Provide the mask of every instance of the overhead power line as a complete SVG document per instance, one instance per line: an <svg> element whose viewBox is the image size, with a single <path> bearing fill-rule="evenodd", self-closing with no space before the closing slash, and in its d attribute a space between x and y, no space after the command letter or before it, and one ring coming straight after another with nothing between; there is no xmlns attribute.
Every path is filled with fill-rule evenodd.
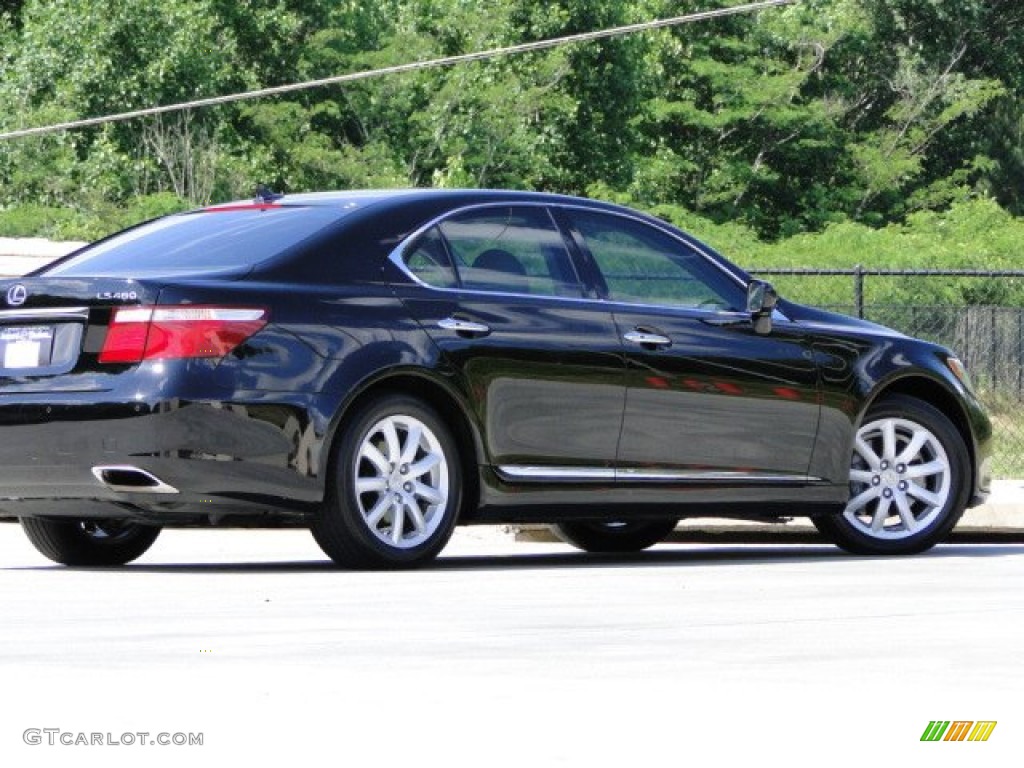
<svg viewBox="0 0 1024 768"><path fill-rule="evenodd" d="M396 74L442 67L552 48L563 45L620 36L654 29L678 26L699 21L746 13L773 7L793 4L798 0L765 0L756 2L668 18L569 35L521 44L403 64L237 93L123 112L114 114L16 130L0 133L0 141L46 134L166 113L265 97Z"/></svg>

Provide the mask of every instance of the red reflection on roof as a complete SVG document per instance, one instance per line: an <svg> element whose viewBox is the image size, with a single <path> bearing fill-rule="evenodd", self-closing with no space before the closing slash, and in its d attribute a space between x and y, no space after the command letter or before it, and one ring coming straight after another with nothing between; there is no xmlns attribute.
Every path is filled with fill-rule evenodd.
<svg viewBox="0 0 1024 768"><path fill-rule="evenodd" d="M274 210L281 209L282 205L275 203L249 203L245 204L233 204L209 207L202 210L209 212L221 212L240 211L263 210Z"/></svg>

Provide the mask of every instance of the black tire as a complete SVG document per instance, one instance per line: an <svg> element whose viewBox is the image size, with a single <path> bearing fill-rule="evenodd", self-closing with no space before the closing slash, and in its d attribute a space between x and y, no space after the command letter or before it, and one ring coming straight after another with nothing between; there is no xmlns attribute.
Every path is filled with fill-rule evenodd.
<svg viewBox="0 0 1024 768"><path fill-rule="evenodd" d="M462 473L457 444L448 427L431 407L410 396L389 394L364 405L347 420L336 444L325 502L311 525L313 536L324 552L341 566L354 569L411 568L430 562L446 545L456 525L462 497ZM398 453L388 444L386 423L391 425L398 442ZM437 463L420 475L417 468L428 466L436 457ZM421 429L419 442L411 445L415 429ZM377 463L382 457L391 469L382 469ZM375 484L386 485L382 488L367 488Z"/></svg>
<svg viewBox="0 0 1024 768"><path fill-rule="evenodd" d="M849 553L870 555L903 555L923 552L946 538L962 516L969 496L971 472L968 450L960 433L947 417L928 403L906 395L890 395L870 407L857 434L881 462L873 468L856 447L851 461L850 502L842 514L811 518L814 524L825 537ZM892 425L894 452L884 450L886 421ZM908 455L916 436L927 432L930 436L920 449ZM945 471L922 475L929 467L945 465ZM929 501L920 499L921 490L928 494ZM870 492L879 494L861 502ZM901 503L907 506L901 513Z"/></svg>
<svg viewBox="0 0 1024 768"><path fill-rule="evenodd" d="M604 522L579 521L558 523L552 526L553 532L563 541L584 551L595 553L625 553L642 551L664 540L676 528L677 520L660 520L654 521Z"/></svg>
<svg viewBox="0 0 1024 768"><path fill-rule="evenodd" d="M20 518L21 525L32 544L41 554L58 563L71 566L113 566L122 565L134 560L146 552L156 539L161 531L159 527L114 520L76 520L33 518Z"/></svg>

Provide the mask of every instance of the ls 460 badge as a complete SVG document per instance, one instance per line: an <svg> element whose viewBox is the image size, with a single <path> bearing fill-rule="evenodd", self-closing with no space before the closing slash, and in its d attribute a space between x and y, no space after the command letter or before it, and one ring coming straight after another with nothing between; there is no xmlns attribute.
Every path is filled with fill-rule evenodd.
<svg viewBox="0 0 1024 768"><path fill-rule="evenodd" d="M101 292L96 295L97 299L102 300L114 300L133 301L138 299L138 294L134 291L129 291L125 292Z"/></svg>

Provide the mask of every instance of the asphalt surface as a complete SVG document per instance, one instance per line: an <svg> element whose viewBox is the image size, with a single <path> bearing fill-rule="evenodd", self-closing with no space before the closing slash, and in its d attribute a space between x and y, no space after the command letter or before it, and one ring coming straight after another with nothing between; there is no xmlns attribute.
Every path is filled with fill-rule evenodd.
<svg viewBox="0 0 1024 768"><path fill-rule="evenodd" d="M925 759L935 765L1019 765L1024 743L1024 545L946 545L915 559L853 558L827 546L754 546L662 545L641 556L589 557L557 544L518 543L496 529L461 530L433 568L407 573L352 573L333 569L304 531L165 531L149 553L132 566L103 570L67 569L37 555L15 524L0 527L0 765L326 765L357 766L738 765L740 760L786 765L894 764ZM986 743L921 743L921 734L934 719L993 720L999 723ZM159 733L203 734L202 746L149 746ZM101 734L105 746L59 743ZM25 744L27 729L38 729L41 744ZM128 746L122 734L147 733Z"/></svg>

